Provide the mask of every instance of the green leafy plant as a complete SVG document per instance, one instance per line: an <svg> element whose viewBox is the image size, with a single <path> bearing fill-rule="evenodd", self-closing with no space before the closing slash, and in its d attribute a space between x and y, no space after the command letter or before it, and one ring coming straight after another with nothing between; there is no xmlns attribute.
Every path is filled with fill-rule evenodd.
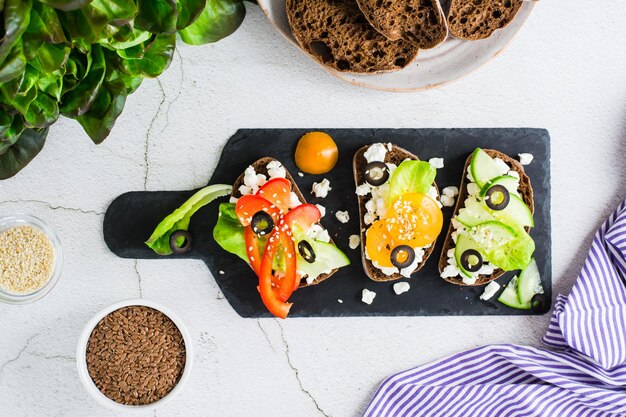
<svg viewBox="0 0 626 417"><path fill-rule="evenodd" d="M43 148L49 127L61 116L76 119L95 144L101 143L109 134L122 111L127 97L137 89L144 78L159 76L169 65L172 60L178 35L185 43L196 45L217 41L229 35L239 27L245 15L245 8L240 0L0 0L0 179L10 178L26 166Z"/></svg>

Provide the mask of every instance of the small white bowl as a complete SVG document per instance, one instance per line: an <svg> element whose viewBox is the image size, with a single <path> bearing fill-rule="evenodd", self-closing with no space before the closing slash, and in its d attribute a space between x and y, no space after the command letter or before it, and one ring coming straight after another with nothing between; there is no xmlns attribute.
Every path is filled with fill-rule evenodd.
<svg viewBox="0 0 626 417"><path fill-rule="evenodd" d="M122 412L144 412L147 410L153 410L168 402L180 392L189 377L191 371L193 359L193 351L191 337L187 329L181 320L172 310L161 304L153 301L142 299L128 299L130 300L121 301L105 308L92 317L85 327L80 336L77 347L76 358L79 377L83 385L89 394L99 403L103 406L113 411ZM96 386L88 372L86 357L87 345L90 337L94 329L103 318L109 314L117 310L129 306L144 306L152 308L159 311L169 317L179 330L184 340L186 353L186 360L184 369L180 379L175 387L164 397L150 404L142 405L126 405L115 402L104 395Z"/></svg>
<svg viewBox="0 0 626 417"><path fill-rule="evenodd" d="M63 252L61 244L57 236L51 228L42 220L36 217L25 214L16 214L12 215L0 217L0 232L14 227L25 226L29 226L42 232L46 235L51 242L55 253L55 260L51 277L45 285L39 289L31 293L21 294L17 294L5 291L0 286L0 301L10 304L16 304L21 305L31 303L40 299L49 293L58 281L61 275L63 264Z"/></svg>

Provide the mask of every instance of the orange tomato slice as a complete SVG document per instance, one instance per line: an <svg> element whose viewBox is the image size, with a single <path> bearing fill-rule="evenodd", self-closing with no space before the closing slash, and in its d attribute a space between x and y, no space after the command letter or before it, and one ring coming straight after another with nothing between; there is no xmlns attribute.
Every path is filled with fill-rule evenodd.
<svg viewBox="0 0 626 417"><path fill-rule="evenodd" d="M392 203L387 218L389 225L388 231L392 238L400 244L404 244L414 247L422 247L433 243L437 238L441 231L443 223L443 218L442 211L434 200L425 194L419 193L409 193L402 196Z"/></svg>
<svg viewBox="0 0 626 417"><path fill-rule="evenodd" d="M391 258L391 252L397 244L389 229L389 225L386 220L377 220L366 230L366 248L367 256L370 260L375 261L378 266L387 267L392 267Z"/></svg>

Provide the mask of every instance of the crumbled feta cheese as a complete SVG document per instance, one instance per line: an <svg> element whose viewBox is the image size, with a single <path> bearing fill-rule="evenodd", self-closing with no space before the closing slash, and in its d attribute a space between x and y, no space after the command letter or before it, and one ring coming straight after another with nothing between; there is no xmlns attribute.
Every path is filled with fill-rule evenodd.
<svg viewBox="0 0 626 417"><path fill-rule="evenodd" d="M452 278L458 276L460 272L458 268L454 265L447 265L444 269L440 274L441 278Z"/></svg>
<svg viewBox="0 0 626 417"><path fill-rule="evenodd" d="M442 194L449 197L455 197L459 194L459 190L458 187L454 186L447 186L442 190Z"/></svg>
<svg viewBox="0 0 626 417"><path fill-rule="evenodd" d="M330 187L330 183L328 179L324 178L320 183L314 182L312 188L312 193L316 195L315 196L319 198L323 198L327 197L328 193L332 188Z"/></svg>
<svg viewBox="0 0 626 417"><path fill-rule="evenodd" d="M423 259L424 253L424 249L422 248L416 247L418 248L414 248L415 257L412 263L408 266L404 268L400 269L399 273L403 276L407 278L410 278L412 274L416 269L418 265Z"/></svg>
<svg viewBox="0 0 626 417"><path fill-rule="evenodd" d="M466 276L463 276L462 279L463 283L467 285L474 285L477 280L477 278L475 277L470 278Z"/></svg>
<svg viewBox="0 0 626 417"><path fill-rule="evenodd" d="M439 196L437 189L435 186L431 186L427 192L426 194L434 200L437 200Z"/></svg>
<svg viewBox="0 0 626 417"><path fill-rule="evenodd" d="M408 292L410 288L410 284L406 282L398 282L393 285L393 289L396 295L399 295L403 293Z"/></svg>
<svg viewBox="0 0 626 417"><path fill-rule="evenodd" d="M267 164L266 168L268 172L269 177L272 178L285 178L286 176L286 170L280 162L276 160L272 160Z"/></svg>
<svg viewBox="0 0 626 417"><path fill-rule="evenodd" d="M495 268L494 266L486 262L485 262L477 272L476 275L490 275L494 272Z"/></svg>
<svg viewBox="0 0 626 417"><path fill-rule="evenodd" d="M453 248L449 249L448 250L446 254L448 256L446 257L453 258L455 253L455 249Z"/></svg>
<svg viewBox="0 0 626 417"><path fill-rule="evenodd" d="M392 143L387 143L387 149L390 153L391 151L392 153L393 147Z"/></svg>
<svg viewBox="0 0 626 417"><path fill-rule="evenodd" d="M242 184L239 188L238 190L241 195L247 195L252 194L252 189L251 187L244 184Z"/></svg>
<svg viewBox="0 0 626 417"><path fill-rule="evenodd" d="M294 208L300 206L302 203L299 198L297 194L295 192L291 192L290 195L289 208Z"/></svg>
<svg viewBox="0 0 626 417"><path fill-rule="evenodd" d="M500 288L500 286L497 282L493 281L492 281L485 287L484 292L480 295L480 299L485 301L491 299L497 292Z"/></svg>
<svg viewBox="0 0 626 417"><path fill-rule="evenodd" d="M500 175L503 175L507 173L511 169L509 165L501 159L499 158L494 158L493 160L495 161L498 166L500 173Z"/></svg>
<svg viewBox="0 0 626 417"><path fill-rule="evenodd" d="M365 204L366 212L369 213L375 213L376 209L376 203L374 199L369 199Z"/></svg>
<svg viewBox="0 0 626 417"><path fill-rule="evenodd" d="M451 237L454 243L456 243L458 235L458 231L456 230L451 233Z"/></svg>
<svg viewBox="0 0 626 417"><path fill-rule="evenodd" d="M343 300L341 299L336 300L338 301L338 303L342 304L343 302Z"/></svg>
<svg viewBox="0 0 626 417"><path fill-rule="evenodd" d="M375 220L375 218L376 218L374 214L368 212L363 216L363 220L366 225L368 225L372 224Z"/></svg>
<svg viewBox="0 0 626 417"><path fill-rule="evenodd" d="M304 177L304 173L300 172L299 172L296 174L300 177Z"/></svg>
<svg viewBox="0 0 626 417"><path fill-rule="evenodd" d="M520 153L519 155L518 153L519 160L522 165L528 165L533 161L534 157L532 154L528 153Z"/></svg>
<svg viewBox="0 0 626 417"><path fill-rule="evenodd" d="M368 183L364 183L356 187L356 191L355 191L358 196L364 196L369 194L372 190L372 186Z"/></svg>
<svg viewBox="0 0 626 417"><path fill-rule="evenodd" d="M509 176L516 177L514 178L520 179L520 176L518 172L513 170L511 170L506 174Z"/></svg>
<svg viewBox="0 0 626 417"><path fill-rule="evenodd" d="M450 207L454 206L455 202L455 198L446 195L442 195L441 198L441 202L444 207Z"/></svg>
<svg viewBox="0 0 626 417"><path fill-rule="evenodd" d="M385 156L387 152L385 145L381 143L377 143L372 145L365 151L363 155L368 163L375 162L384 162Z"/></svg>
<svg viewBox="0 0 626 417"><path fill-rule="evenodd" d="M326 242L330 242L330 237L328 231L318 224L317 223L312 225L306 233L309 238L320 241Z"/></svg>
<svg viewBox="0 0 626 417"><path fill-rule="evenodd" d="M373 301L376 296L376 293L367 289L363 289L362 292L362 302L367 303L365 304L371 305Z"/></svg>
<svg viewBox="0 0 626 417"><path fill-rule="evenodd" d="M372 262L372 263L374 267L378 269L385 275L390 276L399 272L398 268L391 266L393 267L385 267L380 265L375 261Z"/></svg>
<svg viewBox="0 0 626 417"><path fill-rule="evenodd" d="M308 276L307 274L306 281L308 285L310 285L315 281L316 277Z"/></svg>
<svg viewBox="0 0 626 417"><path fill-rule="evenodd" d="M475 195L479 194L480 190L480 188L476 183L470 182L472 183L468 183L467 188L469 195Z"/></svg>
<svg viewBox="0 0 626 417"><path fill-rule="evenodd" d="M220 270L219 273L220 275L224 275L226 273L222 270Z"/></svg>
<svg viewBox="0 0 626 417"><path fill-rule="evenodd" d="M444 159L442 158L432 158L427 162L435 168L438 169L440 169L444 167Z"/></svg>
<svg viewBox="0 0 626 417"><path fill-rule="evenodd" d="M253 166L249 166L245 169L244 174L244 184L250 187L255 186L253 185L258 185L258 181L256 171L255 171Z"/></svg>
<svg viewBox="0 0 626 417"><path fill-rule="evenodd" d="M346 223L349 221L350 217L348 211L337 211L335 215L338 220L342 223Z"/></svg>
<svg viewBox="0 0 626 417"><path fill-rule="evenodd" d="M238 200L238 198L231 196L229 200L230 203L232 204L236 204Z"/></svg>
<svg viewBox="0 0 626 417"><path fill-rule="evenodd" d="M349 237L349 245L350 249L356 249L360 244L360 239L359 235L354 234Z"/></svg>
<svg viewBox="0 0 626 417"><path fill-rule="evenodd" d="M322 218L323 217L324 217L326 213L326 208L322 205L318 204L314 205L317 207L320 212Z"/></svg>

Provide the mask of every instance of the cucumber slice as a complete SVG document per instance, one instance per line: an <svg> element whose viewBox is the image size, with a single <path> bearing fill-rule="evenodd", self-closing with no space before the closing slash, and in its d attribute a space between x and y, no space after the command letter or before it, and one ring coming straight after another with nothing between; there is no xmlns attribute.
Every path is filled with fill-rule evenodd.
<svg viewBox="0 0 626 417"><path fill-rule="evenodd" d="M533 258L530 263L519 275L518 288L518 298L520 303L526 305L531 305L531 300L535 294L542 294L544 293L537 264L534 258Z"/></svg>
<svg viewBox="0 0 626 417"><path fill-rule="evenodd" d="M484 204L473 198L471 198L465 201L465 207L459 210L456 220L468 227L478 226L477 225L494 219L493 215L488 210Z"/></svg>
<svg viewBox="0 0 626 417"><path fill-rule="evenodd" d="M486 152L479 148L477 148L472 155L470 166L470 171L475 182L480 188L484 187L486 183L493 179L502 175L503 174L502 169Z"/></svg>
<svg viewBox="0 0 626 417"><path fill-rule="evenodd" d="M513 194L518 195L519 179L515 177L507 175L503 175L492 179L485 184L482 188L480 192L480 196L483 197L485 196L489 188L495 185L501 185L505 187L509 192Z"/></svg>
<svg viewBox="0 0 626 417"><path fill-rule="evenodd" d="M478 225L470 230L472 237L476 243L482 250L483 253L488 253L492 250L505 244L517 237L517 233L515 229L501 222L495 221L488 221Z"/></svg>
<svg viewBox="0 0 626 417"><path fill-rule="evenodd" d="M473 239L469 235L465 234L460 234L457 239L454 256L459 270L463 275L469 278L474 278L476 273L472 273L463 268L463 265L461 261L461 257L464 252L471 249L477 250L479 252L484 256L483 252Z"/></svg>
<svg viewBox="0 0 626 417"><path fill-rule="evenodd" d="M333 269L341 268L350 264L348 257L339 249L334 244L310 239L306 239L313 249L315 253L315 262L311 263L308 262L297 252L297 269L310 277L316 277Z"/></svg>
<svg viewBox="0 0 626 417"><path fill-rule="evenodd" d="M516 276L511 279L511 280L506 287L498 299L498 301L507 306L512 308L519 309L527 310L531 308L530 301L526 304L520 302L518 295L518 277Z"/></svg>
<svg viewBox="0 0 626 417"><path fill-rule="evenodd" d="M515 195L511 194L509 204L503 210L497 211L492 211L493 216L504 223L514 227L518 226L523 228L527 226L534 227L534 222L533 215L530 209L521 198Z"/></svg>

